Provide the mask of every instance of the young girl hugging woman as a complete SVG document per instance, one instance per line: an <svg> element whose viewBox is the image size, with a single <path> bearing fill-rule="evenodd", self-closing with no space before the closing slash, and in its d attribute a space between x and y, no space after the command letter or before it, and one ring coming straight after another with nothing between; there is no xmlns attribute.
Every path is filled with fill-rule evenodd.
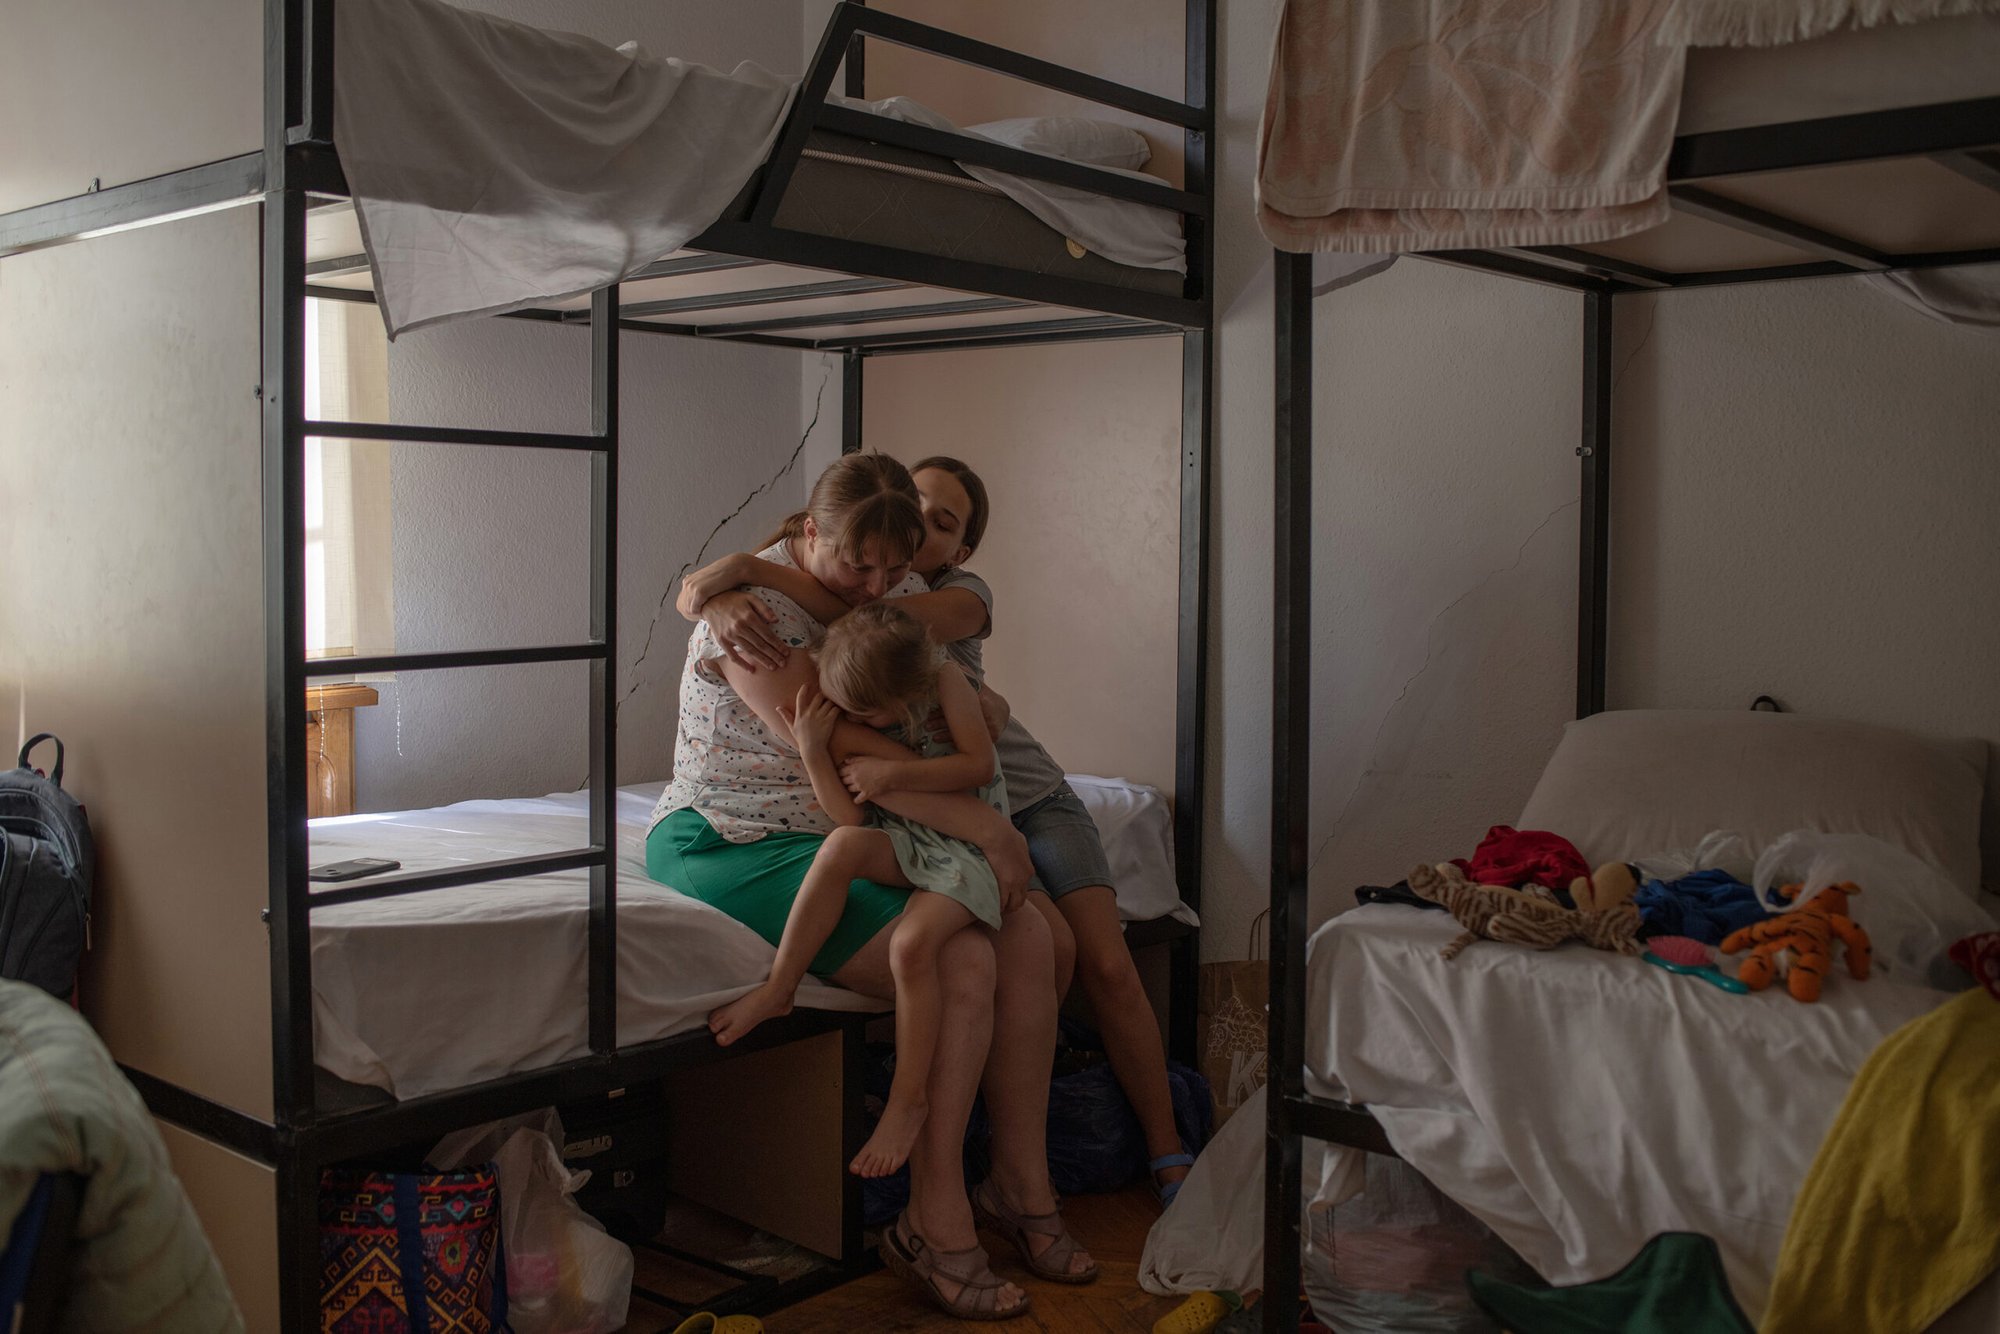
<svg viewBox="0 0 2000 1334"><path fill-rule="evenodd" d="M855 879L915 890L891 930L889 961L896 992L896 1065L889 1100L876 1130L850 1167L859 1177L893 1174L906 1161L927 1113L927 1091L939 1030L939 956L946 940L977 921L997 930L1002 915L999 883L983 854L972 845L888 812L859 805L843 783L831 744L842 717L885 733L917 752L935 791L970 790L1004 814L1005 788L975 690L915 618L886 601L857 608L831 626L813 653L820 680L802 687L791 707L782 709L821 808L839 826L825 838L791 907L768 981L712 1014L709 1025L721 1045L734 1043L766 1019L789 1013L808 967L837 927Z"/></svg>
<svg viewBox="0 0 2000 1334"><path fill-rule="evenodd" d="M1047 922L1053 936L1058 992L1066 992L1074 971L1102 1028L1108 1059L1144 1130L1154 1187L1163 1205L1172 1202L1193 1161L1178 1136L1159 1028L1124 937L1108 864L1096 826L1057 763L990 689L981 689L981 703L998 738L996 749L1008 788L1010 821L1025 837L1036 874L1027 900ZM898 609L922 621L975 687L984 687L983 641L992 633L993 595L986 582L966 569L987 530L990 508L985 486L974 470L959 460L937 455L911 467L925 523L923 540L909 562L928 590L897 599ZM678 604L689 619L707 619L745 664L768 670L781 667L790 651L771 627L767 603L741 586L779 591L830 625L855 613L797 571L749 554L726 557L686 577ZM880 802L900 793L938 790L937 776L905 760L861 754L842 762L840 777L856 800Z"/></svg>

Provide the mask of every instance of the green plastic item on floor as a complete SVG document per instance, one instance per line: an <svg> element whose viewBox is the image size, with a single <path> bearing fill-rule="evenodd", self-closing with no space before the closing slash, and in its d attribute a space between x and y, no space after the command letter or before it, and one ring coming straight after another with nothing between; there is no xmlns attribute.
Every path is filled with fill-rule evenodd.
<svg viewBox="0 0 2000 1334"><path fill-rule="evenodd" d="M1467 1275L1474 1302L1510 1334L1754 1334L1754 1328L1731 1293L1716 1244L1701 1234L1673 1232L1654 1236L1620 1272L1602 1280L1566 1288L1532 1288L1493 1279L1475 1271Z"/></svg>

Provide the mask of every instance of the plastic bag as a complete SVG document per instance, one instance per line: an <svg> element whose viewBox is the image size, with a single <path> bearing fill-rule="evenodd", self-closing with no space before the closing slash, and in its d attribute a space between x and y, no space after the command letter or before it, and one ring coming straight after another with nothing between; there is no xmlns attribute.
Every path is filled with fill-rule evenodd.
<svg viewBox="0 0 2000 1334"><path fill-rule="evenodd" d="M561 1136L560 1122L553 1109L456 1133L439 1142L427 1159L434 1166L447 1171L472 1161L493 1161L499 1177L510 1325L516 1334L606 1334L625 1325L634 1272L633 1253L569 1198L589 1177L589 1172L569 1173L556 1146Z"/></svg>
<svg viewBox="0 0 2000 1334"><path fill-rule="evenodd" d="M1735 831L1720 830L1709 833L1693 849L1680 849L1633 859L1633 864L1639 871L1642 880L1675 881L1702 870L1722 870L1741 883L1750 883L1755 860L1744 837Z"/></svg>
<svg viewBox="0 0 2000 1334"><path fill-rule="evenodd" d="M1798 830L1775 839L1757 859L1751 882L1762 899L1774 909L1797 910L1829 885L1852 881L1861 889L1848 905L1851 918L1869 934L1876 966L1884 975L1906 983L1954 989L1964 986L1964 977L1943 958L1948 945L1965 935L1996 929L1994 919L1931 865L1907 851L1870 836ZM1768 893L1775 887L1795 883L1804 886L1796 902L1788 905L1772 904Z"/></svg>
<svg viewBox="0 0 2000 1334"><path fill-rule="evenodd" d="M1402 1160L1369 1154L1365 1162L1365 1187L1359 1195L1334 1207L1310 1210L1303 1277L1308 1297L1317 1319L1347 1334L1459 1334L1499 1330L1472 1302L1464 1274L1473 1268L1510 1281L1537 1282L1533 1270L1484 1225Z"/></svg>

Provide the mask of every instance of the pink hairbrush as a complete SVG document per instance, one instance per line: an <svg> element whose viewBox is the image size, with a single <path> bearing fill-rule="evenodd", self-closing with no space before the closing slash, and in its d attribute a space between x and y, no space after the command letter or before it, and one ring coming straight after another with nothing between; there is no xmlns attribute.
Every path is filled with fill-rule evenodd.
<svg viewBox="0 0 2000 1334"><path fill-rule="evenodd" d="M1713 965L1711 948L1705 944L1686 936L1655 936L1646 941L1645 960L1671 972L1696 976L1723 990L1736 994L1747 994L1749 989L1745 983L1723 973Z"/></svg>

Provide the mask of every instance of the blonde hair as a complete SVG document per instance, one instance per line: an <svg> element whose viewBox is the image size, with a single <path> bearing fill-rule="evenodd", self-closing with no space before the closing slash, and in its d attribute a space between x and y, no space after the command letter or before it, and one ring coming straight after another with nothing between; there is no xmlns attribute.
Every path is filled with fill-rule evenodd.
<svg viewBox="0 0 2000 1334"><path fill-rule="evenodd" d="M899 714L911 737L919 736L938 699L938 673L943 656L922 622L888 602L876 602L854 609L830 626L814 651L822 690L836 703L857 713L890 712Z"/></svg>
<svg viewBox="0 0 2000 1334"><path fill-rule="evenodd" d="M824 471L814 485L805 508L790 516L764 547L803 536L806 517L812 518L820 540L829 544L840 558L858 564L870 542L879 543L884 564L902 564L912 557L925 539L921 500L908 469L887 454L857 453L840 457Z"/></svg>

